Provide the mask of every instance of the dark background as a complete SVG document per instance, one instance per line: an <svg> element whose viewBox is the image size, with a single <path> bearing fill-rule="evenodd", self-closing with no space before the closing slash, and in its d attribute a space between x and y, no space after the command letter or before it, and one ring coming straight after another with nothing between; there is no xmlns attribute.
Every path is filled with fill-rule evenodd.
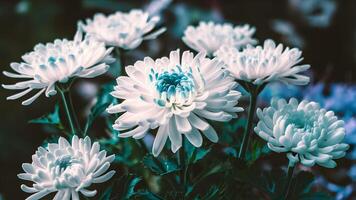
<svg viewBox="0 0 356 200"><path fill-rule="evenodd" d="M356 1L346 0L332 1L333 11L329 14L319 6L324 0L317 1L317 6L310 10L306 11L300 8L309 3L311 0L287 0L283 1L271 0L238 0L230 1L207 0L203 1L173 1L165 8L161 10L162 24L169 30L156 41L146 42L135 50L130 52L127 64L131 64L135 60L147 56L155 57L165 55L171 50L178 48L187 49L180 39L185 28L189 24L197 24L200 20L227 21L236 24L248 23L256 27L256 37L261 41L270 38L292 47L298 47L303 50L304 62L312 65L313 82L320 82L331 83L340 82L350 84L355 84L356 54ZM68 0L24 0L20 1L10 0L0 0L0 71L8 70L10 62L20 62L21 56L32 49L34 45L40 42L50 42L57 38L70 38L75 34L77 21L87 18L98 12L111 13L117 10L126 11L132 8L146 8L150 1ZM57 97L47 98L43 96L29 106L22 106L20 101L6 101L6 97L13 93L0 88L0 173L0 195L5 199L24 199L26 194L20 190L21 181L16 176L21 170L21 163L31 161L31 156L35 150L49 135L41 126L27 123L28 120L38 117L52 110ZM85 109L90 100L75 93L75 105L80 109ZM0 75L0 83L12 83L10 79ZM327 15L323 20L315 22L312 18L319 15Z"/></svg>

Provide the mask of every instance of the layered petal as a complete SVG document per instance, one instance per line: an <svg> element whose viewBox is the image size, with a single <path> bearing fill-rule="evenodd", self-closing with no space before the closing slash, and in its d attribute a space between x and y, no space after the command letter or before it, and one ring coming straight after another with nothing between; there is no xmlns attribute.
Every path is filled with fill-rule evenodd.
<svg viewBox="0 0 356 200"><path fill-rule="evenodd" d="M266 140L270 149L276 152L286 152L291 165L293 165L300 161L303 165L310 166L317 164L324 167L333 168L337 165L333 160L345 156L345 151L349 148L348 144L342 143L345 135L344 123L335 116L333 112L320 108L318 103L306 101L299 102L293 98L288 101L281 99L272 99L270 107L256 110L259 121L254 130L262 139Z"/></svg>

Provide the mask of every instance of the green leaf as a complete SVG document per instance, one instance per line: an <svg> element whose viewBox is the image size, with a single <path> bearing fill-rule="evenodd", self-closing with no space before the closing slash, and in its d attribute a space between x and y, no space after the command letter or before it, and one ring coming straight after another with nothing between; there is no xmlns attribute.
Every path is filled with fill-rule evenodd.
<svg viewBox="0 0 356 200"><path fill-rule="evenodd" d="M118 179L113 180L112 185L107 188L99 198L101 200L109 200L113 199L117 200L121 199L124 200L129 199L135 195L136 194L135 189L137 185L141 180L142 179L132 174L124 174Z"/></svg>
<svg viewBox="0 0 356 200"><path fill-rule="evenodd" d="M244 129L244 127L247 122L248 121L244 118L239 118L237 119L231 120L230 122L226 122L222 124L223 126L221 130L221 136L219 136L219 143L224 143L229 145L227 146L236 147L240 145Z"/></svg>
<svg viewBox="0 0 356 200"><path fill-rule="evenodd" d="M87 119L84 131L85 135L96 118L102 114L111 103L113 103L114 99L111 95L110 93L113 89L113 84L111 83L104 85L98 95L97 98L96 104L91 108L91 111Z"/></svg>
<svg viewBox="0 0 356 200"><path fill-rule="evenodd" d="M151 171L157 175L166 175L174 172L179 171L179 168L175 161L171 160L172 159L165 158L159 157L161 158L156 158L151 154L147 154L143 159L142 161L145 167L147 167Z"/></svg>
<svg viewBox="0 0 356 200"><path fill-rule="evenodd" d="M44 115L38 118L30 120L29 123L38 124L44 124L55 125L59 125L61 123L60 120L59 109L59 105L57 104L55 104L54 111L46 115Z"/></svg>
<svg viewBox="0 0 356 200"><path fill-rule="evenodd" d="M210 187L206 194L206 195L201 198L203 200L210 200L221 199L219 191L220 193L221 191L222 190L218 187L214 185L211 187Z"/></svg>
<svg viewBox="0 0 356 200"><path fill-rule="evenodd" d="M111 186L105 189L105 190L99 198L101 200L109 200L111 197L111 195L113 191L113 185L111 185Z"/></svg>
<svg viewBox="0 0 356 200"><path fill-rule="evenodd" d="M196 177L195 178L192 182L193 182L193 187L201 182L202 182L207 178L213 175L214 175L225 172L226 171L228 167L227 168L227 163L219 163L219 164L208 167Z"/></svg>
<svg viewBox="0 0 356 200"><path fill-rule="evenodd" d="M198 162L198 161L203 159L211 150L211 148L207 149L205 149L202 147L198 148L194 147L191 143L187 142L186 142L184 146L185 152L187 156L188 164L194 164Z"/></svg>
<svg viewBox="0 0 356 200"><path fill-rule="evenodd" d="M134 194L135 196L135 191L134 191L136 186L141 180L141 178L135 177L133 179L128 182L127 190L126 194L125 198L126 196L126 199L128 199L132 197Z"/></svg>
<svg viewBox="0 0 356 200"><path fill-rule="evenodd" d="M160 174L164 172L163 168L159 162L155 157L152 156L154 155L148 154L150 155L146 155L143 159L143 161L142 161L146 168L147 167L149 169L154 173L159 175Z"/></svg>
<svg viewBox="0 0 356 200"><path fill-rule="evenodd" d="M197 149L195 157L193 157L193 162L191 163L195 163L198 162L198 161L203 159L211 150L212 149L206 149L200 148L198 149Z"/></svg>
<svg viewBox="0 0 356 200"><path fill-rule="evenodd" d="M246 157L247 161L248 159L248 164L251 164L260 158L261 156L266 155L269 153L270 153L270 149L268 147L266 143L258 139L254 140L253 140L251 145L250 146L250 150L247 152Z"/></svg>

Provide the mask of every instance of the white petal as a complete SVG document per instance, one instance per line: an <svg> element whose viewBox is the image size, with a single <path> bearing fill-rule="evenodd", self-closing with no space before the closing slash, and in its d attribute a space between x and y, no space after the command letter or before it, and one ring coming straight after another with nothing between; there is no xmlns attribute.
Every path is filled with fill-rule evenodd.
<svg viewBox="0 0 356 200"><path fill-rule="evenodd" d="M101 183L105 182L110 179L112 178L112 177L115 173L116 172L112 170L107 173L99 177L94 178L92 181L94 183Z"/></svg>
<svg viewBox="0 0 356 200"><path fill-rule="evenodd" d="M42 190L26 198L26 200L38 200L52 192L54 191L52 191L47 189L43 189L45 190Z"/></svg>
<svg viewBox="0 0 356 200"><path fill-rule="evenodd" d="M200 147L202 144L202 137L198 130L194 128L191 132L187 133L184 134L190 143L194 145L196 147Z"/></svg>
<svg viewBox="0 0 356 200"><path fill-rule="evenodd" d="M166 142L168 135L167 131L167 127L166 125L164 126L159 127L158 131L155 138L153 145L152 150L153 155L156 157L159 155L163 148Z"/></svg>
<svg viewBox="0 0 356 200"><path fill-rule="evenodd" d="M175 115L175 119L177 130L181 133L187 133L191 131L192 129L191 125L190 124L188 119L177 115Z"/></svg>
<svg viewBox="0 0 356 200"><path fill-rule="evenodd" d="M35 100L44 92L46 88L45 88L41 90L40 91L30 98L22 102L22 105L29 105Z"/></svg>
<svg viewBox="0 0 356 200"><path fill-rule="evenodd" d="M210 141L215 143L218 142L218 136L215 130L210 125L209 128L205 130L202 131L202 132Z"/></svg>
<svg viewBox="0 0 356 200"><path fill-rule="evenodd" d="M96 195L97 191L95 190L92 191L84 189L81 189L80 191L84 196L88 197L92 197Z"/></svg>

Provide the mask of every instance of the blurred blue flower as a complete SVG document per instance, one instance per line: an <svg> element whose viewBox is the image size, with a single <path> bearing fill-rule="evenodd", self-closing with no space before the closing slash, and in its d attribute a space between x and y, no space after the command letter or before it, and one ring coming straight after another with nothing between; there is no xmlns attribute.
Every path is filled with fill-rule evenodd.
<svg viewBox="0 0 356 200"><path fill-rule="evenodd" d="M319 103L323 108L324 106L325 96L323 95L324 85L323 83L318 83L314 85L311 85L305 89L303 93L303 97L304 99L314 101Z"/></svg>
<svg viewBox="0 0 356 200"><path fill-rule="evenodd" d="M331 89L329 97L325 100L325 107L329 109L331 109L337 112L344 113L345 117L347 117L352 116L356 114L356 105L355 101L356 97L356 85L350 85L350 86L343 84L333 84L332 86L331 84Z"/></svg>
<svg viewBox="0 0 356 200"><path fill-rule="evenodd" d="M356 145L356 118L352 117L354 118L351 118L346 121L345 122L346 135L345 137L346 141L350 144Z"/></svg>
<svg viewBox="0 0 356 200"><path fill-rule="evenodd" d="M356 150L355 146L356 144L356 118L353 117L345 121L346 136L345 134L345 142L353 146L352 150L348 152L347 157L348 158L352 160L355 160L356 158ZM355 179L356 179L356 174L355 177L354 175ZM356 169L355 170L356 172Z"/></svg>
<svg viewBox="0 0 356 200"><path fill-rule="evenodd" d="M294 85L287 85L282 83L276 82L275 83L271 83L267 85L264 89L259 95L260 101L264 102L265 103L269 103L270 101L273 97L280 98L288 99L292 97L299 99L301 99L303 95L302 90L303 87L299 87Z"/></svg>
<svg viewBox="0 0 356 200"><path fill-rule="evenodd" d="M328 95L324 95L325 84L321 83L308 87L304 93L304 98L308 100L312 100L317 102L327 109L329 109L339 113L339 114L343 114L344 117L349 118L356 114L356 105L355 101L356 97L356 85L338 84L332 84L330 87L330 91Z"/></svg>
<svg viewBox="0 0 356 200"><path fill-rule="evenodd" d="M348 185L344 186L339 185L332 183L321 177L317 179L320 184L323 185L329 190L335 193L335 199L338 200L344 200L349 199L350 195L353 193L354 189L352 183ZM356 165L353 165L350 169L348 173L348 176L351 178L352 182L356 181Z"/></svg>
<svg viewBox="0 0 356 200"><path fill-rule="evenodd" d="M331 23L333 17L336 10L336 5L337 7L336 1L332 0L289 0L290 5L298 12L299 12L301 16L310 26L323 28L328 27Z"/></svg>
<svg viewBox="0 0 356 200"><path fill-rule="evenodd" d="M335 200L345 200L352 194L353 190L353 189L352 185L342 186L341 186L328 182L326 185L327 188L331 191L336 193L335 198Z"/></svg>
<svg viewBox="0 0 356 200"><path fill-rule="evenodd" d="M299 48L303 48L305 46L305 42L303 37L298 33L295 26L290 22L285 20L279 19L275 20L273 20L271 25L273 30L278 33L282 35L283 39L284 40L291 45Z"/></svg>

